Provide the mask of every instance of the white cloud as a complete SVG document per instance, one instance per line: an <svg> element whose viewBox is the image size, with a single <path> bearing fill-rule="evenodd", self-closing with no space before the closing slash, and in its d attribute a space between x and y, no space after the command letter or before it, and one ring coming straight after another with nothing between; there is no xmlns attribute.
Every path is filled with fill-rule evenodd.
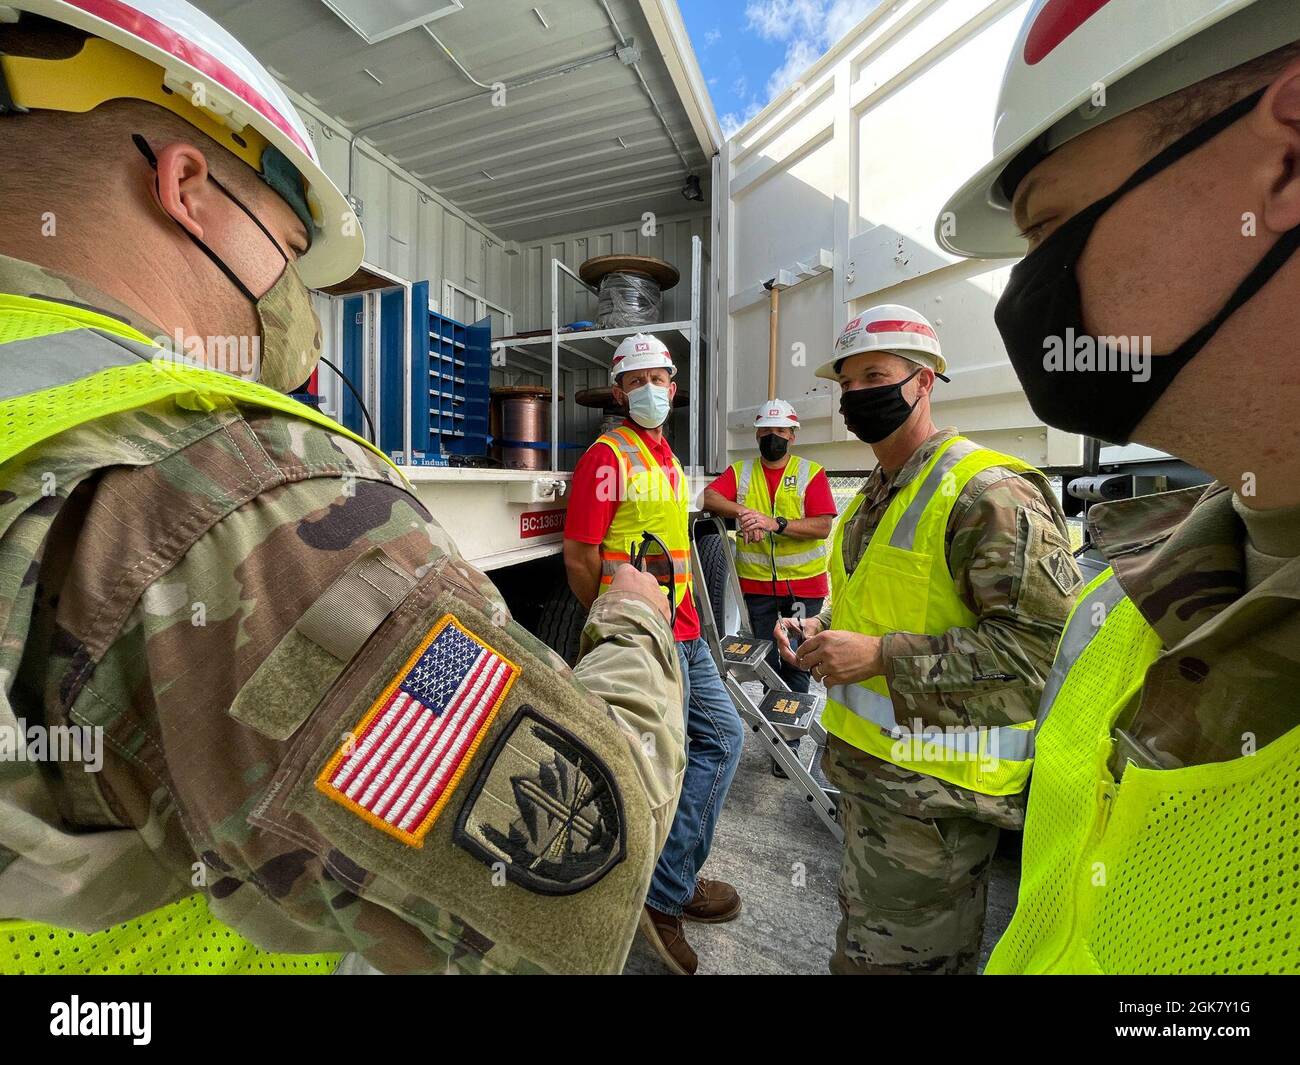
<svg viewBox="0 0 1300 1065"><path fill-rule="evenodd" d="M751 0L746 6L747 27L765 39L785 43L784 61L770 76L766 86L769 100L794 83L803 72L878 4L881 0Z"/></svg>
<svg viewBox="0 0 1300 1065"><path fill-rule="evenodd" d="M705 32L703 39L703 49L707 50L720 39L722 35L720 31L715 28Z"/></svg>
<svg viewBox="0 0 1300 1065"><path fill-rule="evenodd" d="M816 33L824 14L825 0L751 0L746 7L747 24L767 40L786 40L794 36L808 36Z"/></svg>
<svg viewBox="0 0 1300 1065"><path fill-rule="evenodd" d="M808 38L797 38L788 44L784 63L770 74L766 87L769 101L788 87L824 53L825 49Z"/></svg>
<svg viewBox="0 0 1300 1065"><path fill-rule="evenodd" d="M751 98L748 104L740 111L727 113L719 117L719 121L725 138L729 138L741 128L761 110L764 104L756 98Z"/></svg>

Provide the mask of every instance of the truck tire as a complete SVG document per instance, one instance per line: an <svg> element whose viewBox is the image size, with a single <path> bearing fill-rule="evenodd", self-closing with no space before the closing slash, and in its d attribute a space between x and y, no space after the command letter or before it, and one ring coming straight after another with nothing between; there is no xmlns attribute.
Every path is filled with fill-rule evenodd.
<svg viewBox="0 0 1300 1065"><path fill-rule="evenodd" d="M719 638L728 635L724 621L724 607L727 578L727 558L725 552L732 551L729 538L710 533L698 538L695 545Z"/></svg>
<svg viewBox="0 0 1300 1065"><path fill-rule="evenodd" d="M554 584L550 594L542 605L537 627L536 635L563 658L571 668L578 662L581 635L588 612L571 592L565 579L561 579Z"/></svg>

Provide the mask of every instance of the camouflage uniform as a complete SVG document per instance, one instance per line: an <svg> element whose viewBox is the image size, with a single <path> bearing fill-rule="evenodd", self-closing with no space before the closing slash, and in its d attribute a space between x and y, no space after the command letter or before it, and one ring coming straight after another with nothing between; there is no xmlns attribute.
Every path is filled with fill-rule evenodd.
<svg viewBox="0 0 1300 1065"><path fill-rule="evenodd" d="M298 953L356 951L384 972L518 972L583 968L583 941L566 915L584 894L546 895L503 886L488 863L438 835L476 802L496 764L508 775L532 755L516 732L502 745L494 725L424 847L404 847L310 786L319 766L437 620L448 614L521 668L497 720L527 703L561 724L581 719L601 744L626 825L623 877L630 901L602 915L630 941L655 859L672 821L685 760L680 687L673 633L649 599L613 592L595 604L583 632L583 657L574 671L515 622L491 581L461 558L453 542L383 460L354 442L288 415L229 403L201 413L167 402L97 420L20 454L0 470L0 726L102 726L106 749L101 772L84 772L81 764L0 760L0 913L89 932L123 922L202 889L212 913L261 947ZM0 291L95 307L157 337L159 331L79 282L0 256ZM487 818L464 825L467 835L490 846L497 828L521 833L507 845L528 851L527 824Z"/></svg>
<svg viewBox="0 0 1300 1065"><path fill-rule="evenodd" d="M1088 510L1091 539L1113 569L1121 587L1161 639L1164 649L1147 671L1141 691L1115 722L1133 741L1124 756L1150 768L1174 768L1240 759L1247 748L1258 751L1300 724L1300 620L1296 590L1300 583L1300 506L1271 511L1251 511L1226 485L1214 484L1096 505Z"/></svg>
<svg viewBox="0 0 1300 1065"><path fill-rule="evenodd" d="M983 931L988 876L1000 829L1023 828L1024 795L989 796L885 762L830 735L822 763L829 780L840 789L839 816L846 835L838 890L842 916L830 969L836 973L974 973ZM947 561L961 600L979 618L975 629L952 629L940 636L895 632L881 638L885 672L897 720L943 726L1002 726L1032 720L1065 618L1083 581L1072 559L1063 567L1060 549L1069 556L1068 528L1049 484L996 466L975 476L957 498L947 526ZM957 434L951 429L934 433L892 477L877 466L863 485L864 502L844 527L843 556L847 573L852 574L896 491L910 483L944 441ZM819 615L825 629L830 627L831 607Z"/></svg>

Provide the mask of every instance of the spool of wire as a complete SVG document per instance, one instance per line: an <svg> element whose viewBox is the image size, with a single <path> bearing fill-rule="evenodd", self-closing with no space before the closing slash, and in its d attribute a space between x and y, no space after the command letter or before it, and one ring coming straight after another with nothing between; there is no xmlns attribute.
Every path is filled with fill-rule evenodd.
<svg viewBox="0 0 1300 1065"><path fill-rule="evenodd" d="M600 280L596 321L601 328L619 328L652 324L661 321L663 296L660 284L650 277L636 273L619 271L607 274Z"/></svg>

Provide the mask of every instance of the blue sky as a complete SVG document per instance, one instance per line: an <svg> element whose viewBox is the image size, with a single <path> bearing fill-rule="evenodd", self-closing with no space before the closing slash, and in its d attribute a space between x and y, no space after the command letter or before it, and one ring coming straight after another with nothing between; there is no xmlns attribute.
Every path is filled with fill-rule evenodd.
<svg viewBox="0 0 1300 1065"><path fill-rule="evenodd" d="M798 77L810 65L874 7L880 0L677 0L725 134L730 135Z"/></svg>

